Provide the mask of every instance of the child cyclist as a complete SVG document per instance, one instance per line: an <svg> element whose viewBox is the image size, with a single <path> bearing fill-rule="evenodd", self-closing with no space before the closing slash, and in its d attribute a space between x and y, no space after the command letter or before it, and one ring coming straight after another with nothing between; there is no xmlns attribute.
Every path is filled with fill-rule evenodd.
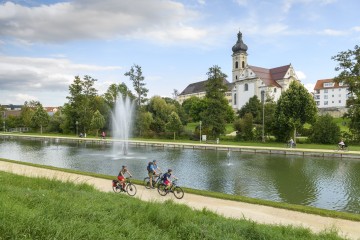
<svg viewBox="0 0 360 240"><path fill-rule="evenodd" d="M121 190L124 190L125 186L125 180L126 182L125 173L126 173L130 176L128 177L132 177L131 173L128 171L127 166L125 166L123 165L121 170L119 172L118 177L117 177L121 184L122 188Z"/></svg>
<svg viewBox="0 0 360 240"><path fill-rule="evenodd" d="M172 184L171 178L178 179L173 175L172 174L172 169L168 169L167 174L166 172L163 176L163 181L166 186L165 189L168 190L171 188Z"/></svg>

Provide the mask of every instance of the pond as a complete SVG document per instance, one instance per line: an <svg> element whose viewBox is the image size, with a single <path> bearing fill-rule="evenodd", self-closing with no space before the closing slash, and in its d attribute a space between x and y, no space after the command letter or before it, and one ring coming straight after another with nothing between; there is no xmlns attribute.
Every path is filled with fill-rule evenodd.
<svg viewBox="0 0 360 240"><path fill-rule="evenodd" d="M59 143L56 139L40 140L11 139L2 137L0 143L0 157L15 160L70 169L116 176L122 165L127 165L135 179L142 179L147 176L146 165L155 158L163 172L169 168L173 169L174 175L180 179L179 184L185 187L244 196L280 202L303 205L332 210L356 213L360 213L360 160L356 159L324 158L244 153L210 150L143 147L130 145L128 154L124 156L112 144L93 144L82 142Z"/></svg>

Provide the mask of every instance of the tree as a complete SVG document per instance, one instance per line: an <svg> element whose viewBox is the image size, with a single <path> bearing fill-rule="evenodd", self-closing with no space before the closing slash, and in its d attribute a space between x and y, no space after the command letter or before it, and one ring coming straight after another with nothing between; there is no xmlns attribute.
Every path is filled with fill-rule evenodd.
<svg viewBox="0 0 360 240"><path fill-rule="evenodd" d="M344 84L348 85L348 89L350 93L349 97L347 101L348 113L345 115L350 118L350 122L349 127L355 138L359 141L360 139L360 48L357 44L352 50L343 51L336 55L331 58L339 63L335 70L340 71L339 75L335 77L335 81L339 82L343 82Z"/></svg>
<svg viewBox="0 0 360 240"><path fill-rule="evenodd" d="M139 106L143 104L147 101L146 96L147 98L148 89L143 86L145 86L144 79L145 79L143 75L142 76L142 71L140 66L135 64L136 65L133 65L129 71L124 74L125 76L129 76L130 80L133 82L133 86L135 91L137 95L137 105Z"/></svg>
<svg viewBox="0 0 360 240"><path fill-rule="evenodd" d="M85 75L83 80L79 76L75 76L73 83L69 87L69 91L70 95L66 98L70 101L64 105L63 111L66 117L66 123L62 124L64 132L68 132L71 131L75 132L76 128L76 122L78 122L78 126L85 134L90 127L92 116L96 109L96 105L97 103L96 99L97 95L97 91L94 87L94 85L97 80L87 75Z"/></svg>
<svg viewBox="0 0 360 240"><path fill-rule="evenodd" d="M302 126L306 123L314 123L317 112L316 104L311 94L307 91L305 87L297 81L294 81L290 83L289 87L286 91L282 93L277 103L276 110L275 109L274 134L278 141L286 141L290 136L292 130L294 134L293 136L296 140L296 130Z"/></svg>
<svg viewBox="0 0 360 240"><path fill-rule="evenodd" d="M96 137L98 137L98 134L99 130L105 126L105 119L103 115L98 111L100 110L96 110L92 118L91 123L91 128L95 130L96 130Z"/></svg>
<svg viewBox="0 0 360 240"><path fill-rule="evenodd" d="M147 109L152 115L154 120L151 125L150 129L157 133L165 132L165 126L169 119L170 113L176 109L170 105L167 104L165 100L159 96L155 96L150 99L148 106L147 104Z"/></svg>
<svg viewBox="0 0 360 240"><path fill-rule="evenodd" d="M225 128L228 112L228 108L231 108L225 96L225 92L227 91L227 87L224 81L227 76L221 72L221 68L215 65L209 69L208 76L208 80L205 86L206 90L206 94L204 99L206 107L204 111L201 114L201 119L203 123L205 129L208 128L210 132L208 133L215 137L217 137L225 132Z"/></svg>
<svg viewBox="0 0 360 240"><path fill-rule="evenodd" d="M34 114L36 108L38 104L41 104L37 101L31 101L29 102L25 101L24 104L21 109L20 117L24 127L30 127L32 124L32 118Z"/></svg>
<svg viewBox="0 0 360 240"><path fill-rule="evenodd" d="M251 97L247 103L239 110L238 109L238 114L240 118L244 117L246 113L251 113L256 123L260 123L261 121L260 116L261 118L262 112L262 105L260 101L256 95L252 97Z"/></svg>
<svg viewBox="0 0 360 240"><path fill-rule="evenodd" d="M136 116L135 120L134 129L135 130L137 135L139 136L143 136L144 134L149 132L150 128L150 127L154 121L151 113L142 109L139 109Z"/></svg>
<svg viewBox="0 0 360 240"><path fill-rule="evenodd" d="M334 118L328 114L326 114L326 115L318 117L316 122L313 124L311 133L310 137L309 137L311 141L315 143L328 144L333 144L338 142L340 137L340 127L334 122Z"/></svg>
<svg viewBox="0 0 360 240"><path fill-rule="evenodd" d="M239 140L253 140L254 136L253 129L253 117L251 113L246 113L243 118L240 118L235 121L234 122L234 128L237 132L237 134L236 138Z"/></svg>
<svg viewBox="0 0 360 240"><path fill-rule="evenodd" d="M43 132L43 127L46 127L48 124L50 120L50 118L46 111L44 109L42 105L43 104L38 103L36 107L35 111L31 119L32 123L32 126L35 128L40 128L41 135Z"/></svg>
<svg viewBox="0 0 360 240"><path fill-rule="evenodd" d="M180 132L183 128L183 126L179 117L177 113L173 111L171 114L170 114L168 123L166 125L166 129L169 131L174 133L174 139L175 141L175 136L177 132L179 134Z"/></svg>
<svg viewBox="0 0 360 240"><path fill-rule="evenodd" d="M133 100L135 99L135 97L126 85L125 83L120 83L122 84L112 84L108 87L107 91L104 95L104 98L107 104L109 105L110 109L113 109L117 98L121 95L124 97L126 96Z"/></svg>
<svg viewBox="0 0 360 240"><path fill-rule="evenodd" d="M184 101L182 104L182 106L185 112L189 117L190 118L189 121L197 122L201 120L201 113L206 109L206 105L205 100L195 96L192 96Z"/></svg>

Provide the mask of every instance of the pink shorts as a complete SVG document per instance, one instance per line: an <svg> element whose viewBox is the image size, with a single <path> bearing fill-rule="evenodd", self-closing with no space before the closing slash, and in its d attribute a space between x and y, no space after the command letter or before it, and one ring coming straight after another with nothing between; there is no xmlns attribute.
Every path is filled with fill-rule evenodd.
<svg viewBox="0 0 360 240"><path fill-rule="evenodd" d="M123 176L118 176L118 180L120 181L124 181L125 179L125 177Z"/></svg>
<svg viewBox="0 0 360 240"><path fill-rule="evenodd" d="M170 185L171 182L169 180L165 180L164 183L166 185Z"/></svg>

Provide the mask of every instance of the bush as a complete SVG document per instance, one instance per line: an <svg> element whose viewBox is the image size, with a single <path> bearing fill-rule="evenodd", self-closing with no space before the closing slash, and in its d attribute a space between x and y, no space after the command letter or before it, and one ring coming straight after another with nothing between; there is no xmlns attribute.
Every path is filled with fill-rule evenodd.
<svg viewBox="0 0 360 240"><path fill-rule="evenodd" d="M334 122L334 118L328 114L325 114L327 115L319 116L314 124L313 124L311 132L309 138L313 143L328 144L338 143L340 138L340 129L338 125Z"/></svg>

